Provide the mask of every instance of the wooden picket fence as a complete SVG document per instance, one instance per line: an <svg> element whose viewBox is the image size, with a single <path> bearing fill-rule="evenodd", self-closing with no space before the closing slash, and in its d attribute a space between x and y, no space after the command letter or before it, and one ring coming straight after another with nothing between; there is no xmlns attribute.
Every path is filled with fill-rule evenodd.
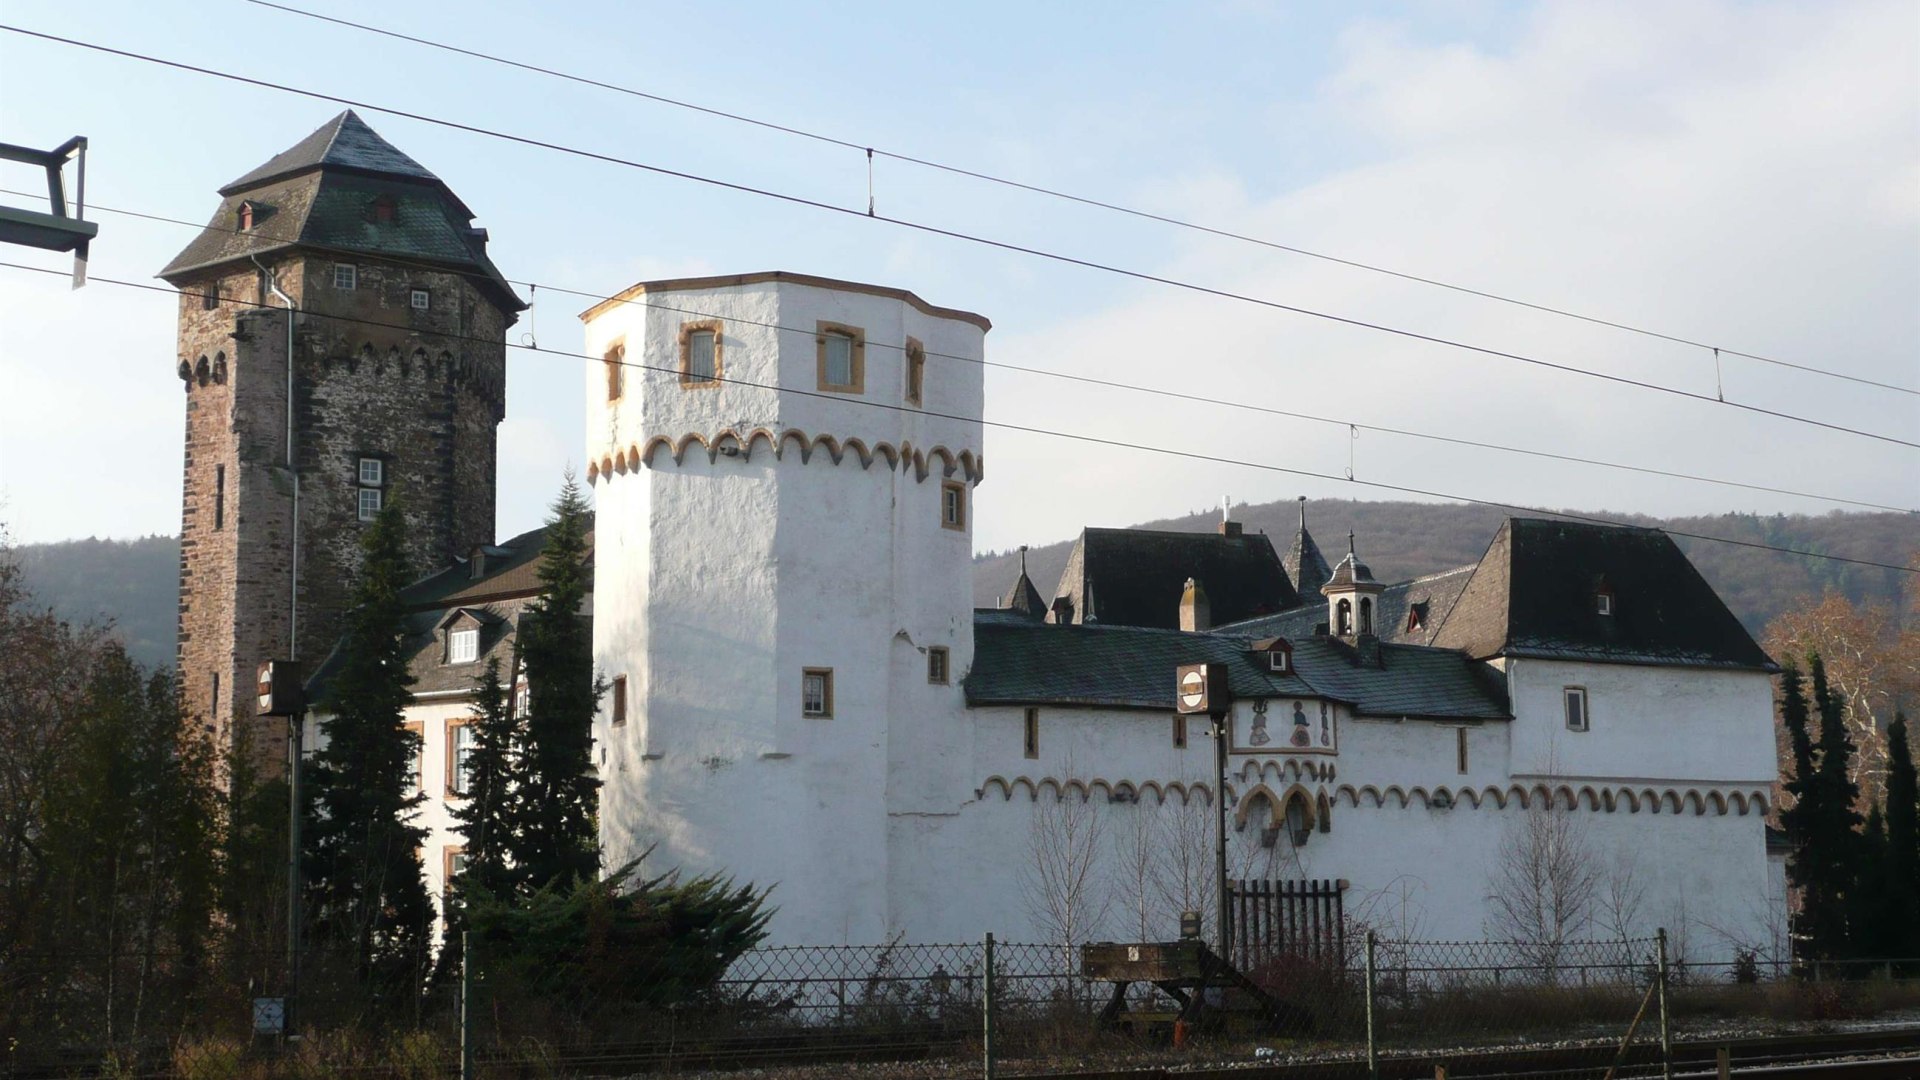
<svg viewBox="0 0 1920 1080"><path fill-rule="evenodd" d="M1345 963L1344 880L1310 879L1306 880L1240 880L1229 883L1228 894L1231 921L1230 954L1235 967L1244 972L1276 960L1295 961L1336 968Z"/></svg>

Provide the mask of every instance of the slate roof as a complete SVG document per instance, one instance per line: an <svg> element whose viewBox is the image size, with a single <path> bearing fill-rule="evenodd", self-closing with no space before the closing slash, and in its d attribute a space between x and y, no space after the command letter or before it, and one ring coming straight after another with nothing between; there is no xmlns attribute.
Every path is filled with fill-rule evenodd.
<svg viewBox="0 0 1920 1080"><path fill-rule="evenodd" d="M1048 611L1048 604L1034 585L1023 567L1015 581L1003 599L1001 605L1003 609L1020 613L1034 619L1043 619Z"/></svg>
<svg viewBox="0 0 1920 1080"><path fill-rule="evenodd" d="M1376 627L1382 642L1430 646L1448 611L1477 568L1477 563L1387 586L1376 599ZM1216 632L1246 634L1257 636L1276 635L1293 640L1314 636L1316 626L1329 622L1326 603L1310 603L1283 613L1215 627ZM1421 624L1417 629L1409 628L1408 612L1417 604L1422 612Z"/></svg>
<svg viewBox="0 0 1920 1080"><path fill-rule="evenodd" d="M1360 665L1352 648L1337 640L1312 637L1293 641L1294 675L1272 675L1253 658L1254 637L1127 626L1038 624L999 612L976 612L974 663L964 683L969 705L1065 705L1173 710L1174 668L1190 662L1226 663L1235 697L1319 697L1351 704L1360 715L1436 719L1507 719L1510 715L1499 677L1456 652L1412 646L1382 645L1380 666Z"/></svg>
<svg viewBox="0 0 1920 1080"><path fill-rule="evenodd" d="M491 657L501 662L503 680L510 678L513 637L521 617L539 591L538 568L547 533L543 526L484 550L485 572L477 579L469 573L470 560L463 560L410 584L400 596L410 610L406 620L409 668L416 680L410 691L415 695L470 691ZM475 663L445 664L442 628L464 612L480 625L479 654ZM307 683L310 696L317 700L336 670L339 661L337 646ZM593 532L588 532L588 566L591 571Z"/></svg>
<svg viewBox="0 0 1920 1080"><path fill-rule="evenodd" d="M224 264L297 246L326 253L361 254L419 263L464 273L509 315L526 307L486 254L486 231L472 227L473 213L440 179L385 141L349 109L283 153L220 190L223 200L205 229L163 268L159 276L176 286ZM392 220L374 221L368 207L379 196L394 201ZM238 209L245 202L255 206L253 229L237 232Z"/></svg>
<svg viewBox="0 0 1920 1080"><path fill-rule="evenodd" d="M1775 671L1776 667L1669 536L1657 530L1512 517L1501 527L1435 636L1434 645L1458 649L1474 657L1511 656L1619 663L1696 666ZM1614 595L1612 614L1598 614L1595 594L1603 587Z"/></svg>
<svg viewBox="0 0 1920 1080"><path fill-rule="evenodd" d="M1189 577L1197 580L1207 592L1214 623L1234 621L1284 610L1301 602L1268 538L1263 534L1224 535L1212 533L1090 528L1083 530L1054 593L1072 599L1075 622L1177 629L1181 594Z"/></svg>
<svg viewBox="0 0 1920 1080"><path fill-rule="evenodd" d="M1297 593L1306 598L1318 596L1320 588L1329 580L1332 571L1306 526L1304 505L1301 511L1301 525L1282 563Z"/></svg>

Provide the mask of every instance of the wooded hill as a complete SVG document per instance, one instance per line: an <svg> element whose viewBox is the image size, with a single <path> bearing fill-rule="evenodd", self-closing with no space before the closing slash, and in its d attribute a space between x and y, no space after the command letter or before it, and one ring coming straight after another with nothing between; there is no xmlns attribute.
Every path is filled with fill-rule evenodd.
<svg viewBox="0 0 1920 1080"><path fill-rule="evenodd" d="M27 585L44 602L72 621L111 621L136 660L151 667L174 662L179 542L173 537L155 536L134 540L80 540L16 548ZM1360 553L1380 580L1392 582L1477 561L1506 514L1498 509L1462 504L1320 500L1308 504L1309 527L1331 563L1344 554L1347 530L1353 529ZM1893 602L1900 594L1902 576L1896 572L1678 536L1680 545L1756 637L1775 615L1835 589L1855 601ZM1920 526L1908 514L1835 512L1824 516L1735 514L1663 519L1637 515L1595 515L1680 531L1903 565L1920 555ZM1249 532L1265 531L1283 555L1298 525L1298 508L1290 501L1235 508L1235 516ZM973 564L975 605L996 607L1017 573L1017 552L980 555ZM1073 543L1071 539L1032 548L1028 555L1031 578L1050 598ZM1220 518L1216 509L1147 523L1142 528L1212 532Z"/></svg>
<svg viewBox="0 0 1920 1080"><path fill-rule="evenodd" d="M1355 532L1358 552L1379 580L1390 583L1477 562L1508 512L1470 504L1318 500L1307 504L1308 527L1331 565L1345 555L1347 531ZM1901 594L1903 573L1723 543L1675 536L1680 546L1756 638L1775 615L1835 590L1855 601L1896 602ZM1920 522L1906 514L1836 512L1821 516L1732 514L1670 518L1597 512L1592 516L1675 531L1902 565L1920 557ZM1299 505L1290 501L1235 507L1234 516L1249 533L1265 532L1283 556L1298 527ZM996 607L1019 572L1017 551L980 555L974 564L975 606ZM1028 573L1043 595L1051 597L1074 542L1070 539L1029 549ZM1214 509L1143 524L1138 527L1176 531L1214 531L1221 515Z"/></svg>

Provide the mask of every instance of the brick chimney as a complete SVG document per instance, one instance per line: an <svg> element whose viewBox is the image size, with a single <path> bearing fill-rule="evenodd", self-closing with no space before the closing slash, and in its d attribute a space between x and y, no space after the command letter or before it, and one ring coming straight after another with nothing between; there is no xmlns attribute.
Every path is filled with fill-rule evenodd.
<svg viewBox="0 0 1920 1080"><path fill-rule="evenodd" d="M1210 604L1204 589L1194 578L1188 578L1180 600L1179 615L1179 626L1182 631L1190 632L1207 630L1211 627Z"/></svg>

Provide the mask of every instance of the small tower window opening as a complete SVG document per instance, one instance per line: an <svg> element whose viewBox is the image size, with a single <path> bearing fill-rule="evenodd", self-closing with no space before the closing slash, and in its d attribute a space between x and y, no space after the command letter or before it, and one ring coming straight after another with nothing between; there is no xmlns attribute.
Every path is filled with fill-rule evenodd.
<svg viewBox="0 0 1920 1080"><path fill-rule="evenodd" d="M1336 633L1341 636L1350 636L1352 632L1352 604L1350 600L1343 598L1336 603Z"/></svg>
<svg viewBox="0 0 1920 1080"><path fill-rule="evenodd" d="M220 295L217 284L208 284L202 294L202 310L213 310L218 308L220 303Z"/></svg>
<svg viewBox="0 0 1920 1080"><path fill-rule="evenodd" d="M687 333L687 354L682 372L685 376L684 382L711 382L720 372L720 365L714 362L714 331L692 331Z"/></svg>
<svg viewBox="0 0 1920 1080"><path fill-rule="evenodd" d="M428 289L415 288L410 290L410 305L412 309L424 311L430 309L431 301L431 293Z"/></svg>
<svg viewBox="0 0 1920 1080"><path fill-rule="evenodd" d="M1614 599L1613 594L1610 590L1602 589L1595 594L1596 613L1603 616L1609 616L1613 614L1614 606Z"/></svg>
<svg viewBox="0 0 1920 1080"><path fill-rule="evenodd" d="M627 679L625 675L619 675L612 680L611 691L611 725L616 726L623 726L627 720Z"/></svg>
<svg viewBox="0 0 1920 1080"><path fill-rule="evenodd" d="M357 288L357 268L354 264L344 263L334 264L333 285L334 289L351 291Z"/></svg>
<svg viewBox="0 0 1920 1080"><path fill-rule="evenodd" d="M1039 721L1040 709L1033 707L1024 709L1023 722L1023 756L1028 759L1037 759L1039 755Z"/></svg>
<svg viewBox="0 0 1920 1080"><path fill-rule="evenodd" d="M453 630L449 635L448 648L448 663L458 664L474 662L478 657L478 645L479 633L477 628Z"/></svg>
<svg viewBox="0 0 1920 1080"><path fill-rule="evenodd" d="M1302 846L1310 839L1312 830L1311 816L1305 797L1296 792L1288 801L1285 816L1285 827L1294 846Z"/></svg>
<svg viewBox="0 0 1920 1080"><path fill-rule="evenodd" d="M448 797L464 797L468 795L471 783L471 756L474 749L474 732L470 723L464 720L450 721L447 733L448 756L447 760L446 793Z"/></svg>
<svg viewBox="0 0 1920 1080"><path fill-rule="evenodd" d="M1374 633L1373 606L1372 598L1362 597L1359 602L1359 634L1370 634Z"/></svg>
<svg viewBox="0 0 1920 1080"><path fill-rule="evenodd" d="M1185 714L1175 714L1172 723L1172 744L1177 749L1185 749L1188 744L1187 718Z"/></svg>
<svg viewBox="0 0 1920 1080"><path fill-rule="evenodd" d="M923 344L909 337L905 352L905 389L904 398L907 403L917 406L922 405L925 367L925 352Z"/></svg>
<svg viewBox="0 0 1920 1080"><path fill-rule="evenodd" d="M823 391L856 394L864 392L864 332L857 327L823 322L817 324L817 344L818 388Z"/></svg>
<svg viewBox="0 0 1920 1080"><path fill-rule="evenodd" d="M357 517L360 522L369 522L375 519L383 508L384 463L381 459L372 457L359 457L357 461L357 477L359 484L357 504Z"/></svg>
<svg viewBox="0 0 1920 1080"><path fill-rule="evenodd" d="M218 531L224 528L224 510L226 483L226 470L224 464L216 465L214 501L214 515L213 528Z"/></svg>
<svg viewBox="0 0 1920 1080"><path fill-rule="evenodd" d="M942 494L941 519L943 527L954 530L965 531L967 524L967 490L964 483L956 481L945 481L942 486Z"/></svg>
<svg viewBox="0 0 1920 1080"><path fill-rule="evenodd" d="M1456 745L1457 773L1465 775L1469 770L1469 760L1467 731L1466 727L1456 728Z"/></svg>
<svg viewBox="0 0 1920 1080"><path fill-rule="evenodd" d="M927 658L928 683L944 685L949 682L949 651L947 647L933 646L928 649Z"/></svg>
<svg viewBox="0 0 1920 1080"><path fill-rule="evenodd" d="M1566 726L1568 730L1583 732L1589 730L1590 720L1587 692L1585 688L1568 686L1563 689L1563 698Z"/></svg>
<svg viewBox="0 0 1920 1080"><path fill-rule="evenodd" d="M360 522L371 522L377 518L382 508L382 491L377 488L361 488L358 493L357 512L357 517Z"/></svg>
<svg viewBox="0 0 1920 1080"><path fill-rule="evenodd" d="M221 682L221 675L216 671L212 677L211 689L209 703L209 717L217 720L219 713L219 706Z"/></svg>
<svg viewBox="0 0 1920 1080"><path fill-rule="evenodd" d="M802 712L805 717L830 718L833 714L833 699L832 670L825 668L808 668L803 670L802 689Z"/></svg>
<svg viewBox="0 0 1920 1080"><path fill-rule="evenodd" d="M616 344L605 353L603 358L606 380L606 398L608 402L618 401L623 396L625 380L624 344Z"/></svg>

